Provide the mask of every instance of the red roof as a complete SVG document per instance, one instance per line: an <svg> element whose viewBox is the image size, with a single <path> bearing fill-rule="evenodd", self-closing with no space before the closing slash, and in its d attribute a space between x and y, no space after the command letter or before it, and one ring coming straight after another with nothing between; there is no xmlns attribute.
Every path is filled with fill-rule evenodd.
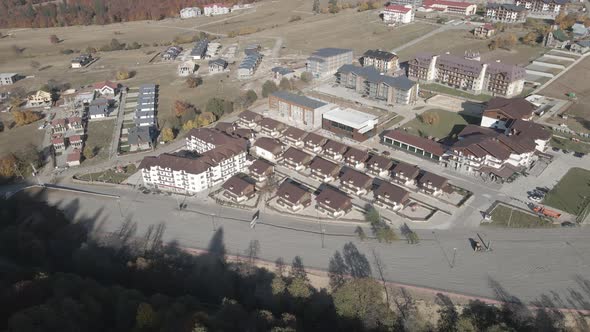
<svg viewBox="0 0 590 332"><path fill-rule="evenodd" d="M423 7L429 7L434 5L438 5L450 7L461 8L467 8L470 6L475 5L475 4L467 2L452 1L444 0L426 0L424 1L423 2Z"/></svg>
<svg viewBox="0 0 590 332"><path fill-rule="evenodd" d="M81 117L70 117L69 119L68 117L68 122L71 123L81 123Z"/></svg>
<svg viewBox="0 0 590 332"><path fill-rule="evenodd" d="M204 8L217 6L218 7L223 7L230 8L231 6L226 4L220 3L210 3L212 4L205 5Z"/></svg>
<svg viewBox="0 0 590 332"><path fill-rule="evenodd" d="M67 139L71 142L75 142L82 141L81 136L79 135L75 135L71 136Z"/></svg>
<svg viewBox="0 0 590 332"><path fill-rule="evenodd" d="M63 137L54 137L51 141L51 143L55 145L56 144L63 144L64 142L64 141Z"/></svg>
<svg viewBox="0 0 590 332"><path fill-rule="evenodd" d="M118 88L118 84L110 81L103 81L105 82L100 82L96 83L93 85L95 89L100 89L106 86L107 86L113 89L117 89Z"/></svg>
<svg viewBox="0 0 590 332"><path fill-rule="evenodd" d="M390 5L385 7L385 10L389 11L405 13L411 11L411 8L405 7L401 5Z"/></svg>
<svg viewBox="0 0 590 332"><path fill-rule="evenodd" d="M75 149L74 151L67 155L67 160L68 162L73 161L80 161L81 155L80 150Z"/></svg>

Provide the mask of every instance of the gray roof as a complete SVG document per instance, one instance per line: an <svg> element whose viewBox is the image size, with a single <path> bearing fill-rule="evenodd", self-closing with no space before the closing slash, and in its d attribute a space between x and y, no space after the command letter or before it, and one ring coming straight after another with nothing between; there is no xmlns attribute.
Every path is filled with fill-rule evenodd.
<svg viewBox="0 0 590 332"><path fill-rule="evenodd" d="M203 39L203 40L198 41L191 51L191 56L193 56L197 55L202 56L206 53L209 42L207 39Z"/></svg>
<svg viewBox="0 0 590 332"><path fill-rule="evenodd" d="M270 70L273 72L280 73L278 74L284 75L295 72L292 69L283 67L275 67Z"/></svg>
<svg viewBox="0 0 590 332"><path fill-rule="evenodd" d="M105 116L108 112L108 105L103 104L100 104L96 105L90 105L89 110L89 115L94 115L105 114Z"/></svg>
<svg viewBox="0 0 590 332"><path fill-rule="evenodd" d="M416 83L412 81L405 76L400 76L396 77L385 75L381 73L373 67L360 67L348 64L346 64L341 67L338 70L339 73L353 73L359 76L372 83L383 83L394 88L402 90L407 91L416 85Z"/></svg>
<svg viewBox="0 0 590 332"><path fill-rule="evenodd" d="M321 101L314 99L308 98L308 97L295 94L285 91L277 91L271 94L271 95L276 97L304 107L312 109L316 109L324 106L328 104Z"/></svg>
<svg viewBox="0 0 590 332"><path fill-rule="evenodd" d="M353 52L352 51L351 49L333 48L323 48L317 50L310 55L313 57L321 57L319 58L326 57L330 57L338 55L349 52Z"/></svg>
<svg viewBox="0 0 590 332"><path fill-rule="evenodd" d="M227 61L224 60L220 58L212 60L211 59L208 63L209 66L214 65L223 66L223 67L227 66Z"/></svg>
<svg viewBox="0 0 590 332"><path fill-rule="evenodd" d="M155 118L136 118L135 121L135 123L139 125L139 124L146 123L151 124L155 124Z"/></svg>
<svg viewBox="0 0 590 332"><path fill-rule="evenodd" d="M397 58L397 54L386 51L380 50L368 50L362 55L365 57L373 58L382 60L389 61L395 58Z"/></svg>
<svg viewBox="0 0 590 332"><path fill-rule="evenodd" d="M588 28L585 27L584 24L579 23L575 23L572 27L573 34L584 35L588 33Z"/></svg>
<svg viewBox="0 0 590 332"><path fill-rule="evenodd" d="M142 109L137 109L135 112L135 116L138 117L151 115L155 115L155 111L154 110Z"/></svg>
<svg viewBox="0 0 590 332"><path fill-rule="evenodd" d="M154 133L152 127L140 127L137 126L129 128L128 133L128 143L131 144L139 144L149 142L151 142Z"/></svg>
<svg viewBox="0 0 590 332"><path fill-rule="evenodd" d="M586 47L590 47L590 40L581 40L583 41L579 41L575 43L579 45L579 46Z"/></svg>
<svg viewBox="0 0 590 332"><path fill-rule="evenodd" d="M17 74L15 73L0 73L0 78L11 78L15 76L17 76Z"/></svg>
<svg viewBox="0 0 590 332"><path fill-rule="evenodd" d="M147 93L152 93L156 92L157 88L158 87L154 84L144 84L139 87L139 92L140 94Z"/></svg>
<svg viewBox="0 0 590 332"><path fill-rule="evenodd" d="M254 68L258 63L262 57L262 55L256 52L249 55L244 58L239 66L239 68L245 68L247 69Z"/></svg>
<svg viewBox="0 0 590 332"><path fill-rule="evenodd" d="M502 8L506 10L519 12L520 11L524 11L527 9L526 8L521 6L517 6L514 4L506 3L500 4L502 3L488 3L487 8L497 9Z"/></svg>

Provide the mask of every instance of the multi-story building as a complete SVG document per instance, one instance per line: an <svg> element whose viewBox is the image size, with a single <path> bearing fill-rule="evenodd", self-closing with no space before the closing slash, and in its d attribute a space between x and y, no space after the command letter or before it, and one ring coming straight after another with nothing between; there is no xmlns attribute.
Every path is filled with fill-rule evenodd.
<svg viewBox="0 0 590 332"><path fill-rule="evenodd" d="M412 79L423 82L436 83L463 90L473 94L479 94L484 93L509 97L520 94L524 86L524 79L526 75L526 70L518 66L496 62L485 62L469 58L464 58L447 54L440 55L424 54L419 54L413 59L409 61L408 76Z"/></svg>
<svg viewBox="0 0 590 332"><path fill-rule="evenodd" d="M202 14L200 8L198 7L187 7L180 10L180 16L183 20L184 19L192 18L200 16Z"/></svg>
<svg viewBox="0 0 590 332"><path fill-rule="evenodd" d="M358 93L369 98L385 101L389 105L399 104L405 105L414 103L417 99L420 85L404 76L392 77L394 76L385 75L378 70L372 67L360 67L352 65L344 65L337 70L336 79L336 83L347 88L355 90Z"/></svg>
<svg viewBox="0 0 590 332"><path fill-rule="evenodd" d="M322 128L330 131L340 136L350 138L359 141L364 141L369 138L373 137L376 133L376 128L378 121L377 116L359 111L349 108L345 109L337 108L324 114Z"/></svg>
<svg viewBox="0 0 590 332"><path fill-rule="evenodd" d="M285 91L278 91L269 95L269 110L288 123L292 123L303 127L309 130L316 129L322 126L322 115L326 112L336 107L336 105L323 102L319 100L295 94Z"/></svg>
<svg viewBox="0 0 590 332"><path fill-rule="evenodd" d="M450 14L465 16L474 15L477 10L477 5L474 3L458 1L438 0L424 0L419 10L426 11L435 11Z"/></svg>
<svg viewBox="0 0 590 332"><path fill-rule="evenodd" d="M381 13L382 18L385 23L398 23L405 24L410 23L414 21L414 12L411 5L402 5L390 4L384 8L384 9Z"/></svg>
<svg viewBox="0 0 590 332"><path fill-rule="evenodd" d="M13 84L20 79L20 76L18 74L14 73L0 73L0 86L5 85L11 85Z"/></svg>
<svg viewBox="0 0 590 332"><path fill-rule="evenodd" d="M335 74L340 67L346 64L352 64L353 60L353 52L351 49L329 48L323 48L314 52L307 60L306 67L306 71L310 72L315 78L324 78Z"/></svg>
<svg viewBox="0 0 590 332"><path fill-rule="evenodd" d="M491 23L486 23L484 24L479 26L475 28L474 27L473 33L476 38L480 38L485 39L489 38L494 35L496 31L494 27Z"/></svg>
<svg viewBox="0 0 590 332"><path fill-rule="evenodd" d="M396 54L389 52L381 50L368 50L363 54L362 61L362 67L372 67L376 69L381 72L390 72L395 71L399 69L399 58Z"/></svg>
<svg viewBox="0 0 590 332"><path fill-rule="evenodd" d="M263 58L262 54L255 52L246 56L242 61L239 66L237 71L238 73L238 78L242 79L246 79L252 77L256 71Z"/></svg>
<svg viewBox="0 0 590 332"><path fill-rule="evenodd" d="M565 8L570 1L568 0L515 0L516 6L521 6L528 10L530 16L554 17L558 15L562 10L565 10Z"/></svg>
<svg viewBox="0 0 590 332"><path fill-rule="evenodd" d="M243 139L231 136L219 130L211 128L195 128L190 130L186 137L186 150L202 153L224 145L233 144L247 148L247 141Z"/></svg>
<svg viewBox="0 0 590 332"><path fill-rule="evenodd" d="M220 3L214 3L203 6L203 14L206 16L213 16L220 15L229 14L231 10L231 5Z"/></svg>
<svg viewBox="0 0 590 332"><path fill-rule="evenodd" d="M531 103L524 98L515 98L509 99L500 97L496 97L487 102L486 107L483 112L481 122L481 126L496 129L505 130L507 125L511 124L513 121L518 119L527 121L532 120L536 106Z"/></svg>
<svg viewBox="0 0 590 332"><path fill-rule="evenodd" d="M388 130L383 133L382 141L385 145L414 154L425 159L434 161L438 163L443 158L445 151L445 149L443 145L435 141L418 136L409 134L401 130Z"/></svg>
<svg viewBox="0 0 590 332"><path fill-rule="evenodd" d="M490 20L494 22L513 23L521 23L526 21L527 15L527 9L524 7L506 3L505 4L497 3L488 3L486 8L486 12L485 17Z"/></svg>

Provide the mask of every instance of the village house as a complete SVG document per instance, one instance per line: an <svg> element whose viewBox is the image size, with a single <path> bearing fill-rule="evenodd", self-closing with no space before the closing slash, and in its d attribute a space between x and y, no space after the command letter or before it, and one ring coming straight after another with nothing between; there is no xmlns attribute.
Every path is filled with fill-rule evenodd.
<svg viewBox="0 0 590 332"><path fill-rule="evenodd" d="M196 17L201 16L201 9L198 7L187 7L180 10L180 15L181 19L187 19Z"/></svg>
<svg viewBox="0 0 590 332"><path fill-rule="evenodd" d="M71 130L77 131L81 131L85 128L83 128L82 118L80 117L71 117L67 119L67 128Z"/></svg>
<svg viewBox="0 0 590 332"><path fill-rule="evenodd" d="M208 61L208 67L209 73L220 73L225 71L228 65L227 61L224 60L220 58L217 59Z"/></svg>
<svg viewBox="0 0 590 332"><path fill-rule="evenodd" d="M383 138L382 142L386 145L397 149L411 153L431 161L438 162L442 159L445 153L445 149L443 145L439 143L429 139L409 134L401 130L388 130L383 133Z"/></svg>
<svg viewBox="0 0 590 332"><path fill-rule="evenodd" d="M511 23L522 23L526 21L527 16L527 12L526 8L510 3L488 3L486 7L486 12L485 17L490 20L494 22Z"/></svg>
<svg viewBox="0 0 590 332"><path fill-rule="evenodd" d="M263 120L263 116L258 113L247 110L242 112L238 115L238 117L237 124L243 127L255 130L259 127L259 123Z"/></svg>
<svg viewBox="0 0 590 332"><path fill-rule="evenodd" d="M347 151L348 147L347 145L338 142L333 140L328 140L326 144L323 147L322 154L323 156L335 161L339 161L343 159L343 154Z"/></svg>
<svg viewBox="0 0 590 332"><path fill-rule="evenodd" d="M373 178L363 173L356 170L350 168L346 168L340 178L340 189L345 192L359 196L362 196L368 193L371 189L373 182Z"/></svg>
<svg viewBox="0 0 590 332"><path fill-rule="evenodd" d="M333 181L337 179L341 167L337 164L329 161L318 156L316 156L311 162L309 166L311 173L311 177L318 181L326 183Z"/></svg>
<svg viewBox="0 0 590 332"><path fill-rule="evenodd" d="M268 161L275 163L281 160L283 155L284 149L284 145L278 140L266 137L261 137L256 140L250 151L252 155L262 158L266 159Z"/></svg>
<svg viewBox="0 0 590 332"><path fill-rule="evenodd" d="M528 121L532 119L536 108L535 106L524 98L519 97L510 99L499 97L495 97L488 101L482 115L481 126L496 129L505 130L508 123L518 119Z"/></svg>
<svg viewBox="0 0 590 332"><path fill-rule="evenodd" d="M408 164L403 162L399 162L392 170L392 180L397 183L406 186L412 186L416 185L416 180L419 174L420 170L417 166Z"/></svg>
<svg viewBox="0 0 590 332"><path fill-rule="evenodd" d="M316 198L316 209L320 212L329 216L333 218L338 218L342 217L352 210L352 203L351 198L344 193L337 189L329 187L325 187Z"/></svg>
<svg viewBox="0 0 590 332"><path fill-rule="evenodd" d="M288 144L292 146L298 147L302 147L304 144L304 139L307 134L307 132L298 128L290 126L284 131L283 136L283 140Z"/></svg>
<svg viewBox="0 0 590 332"><path fill-rule="evenodd" d="M239 79L247 79L252 77L256 71L259 65L262 61L263 56L259 53L253 53L246 56L242 61L238 67L237 71L237 75Z"/></svg>
<svg viewBox="0 0 590 332"><path fill-rule="evenodd" d="M62 118L58 118L60 119L55 119L51 121L52 131L53 134L62 134L66 132L67 130L66 123L66 119Z"/></svg>
<svg viewBox="0 0 590 332"><path fill-rule="evenodd" d="M315 133L310 133L305 137L304 142L304 149L310 152L317 154L321 153L325 144L329 141L327 138Z"/></svg>
<svg viewBox="0 0 590 332"><path fill-rule="evenodd" d="M94 60L91 54L82 54L78 56L71 60L71 68L78 69L84 67Z"/></svg>
<svg viewBox="0 0 590 332"><path fill-rule="evenodd" d="M62 135L55 135L51 140L52 145L56 153L60 153L64 151L66 147L65 142L65 141Z"/></svg>
<svg viewBox="0 0 590 332"><path fill-rule="evenodd" d="M373 193L374 197L375 205L381 207L395 211L398 211L404 208L409 202L410 193L404 189L400 187L390 183L386 182L382 182L379 186Z"/></svg>
<svg viewBox="0 0 590 332"><path fill-rule="evenodd" d="M275 120L271 118L263 118L260 122L261 133L265 135L269 136L273 138L278 138L282 137L284 132L287 128L287 125L279 121Z"/></svg>
<svg viewBox="0 0 590 332"><path fill-rule="evenodd" d="M88 111L89 118L92 120L105 118L110 115L109 114L109 101L105 98L97 98L90 103Z"/></svg>
<svg viewBox="0 0 590 332"><path fill-rule="evenodd" d="M474 37L482 39L486 39L491 37L496 34L495 33L496 31L493 25L489 23L487 23L476 27L473 31Z"/></svg>
<svg viewBox="0 0 590 332"><path fill-rule="evenodd" d="M382 177L388 177L391 169L393 166L393 161L390 159L380 155L372 155L367 162L367 171L372 174Z"/></svg>
<svg viewBox="0 0 590 332"><path fill-rule="evenodd" d="M228 198L232 201L236 203L240 203L249 200L255 196L255 185L249 182L245 179L243 175L236 174L226 180L222 186L224 190L223 195Z"/></svg>
<svg viewBox="0 0 590 332"><path fill-rule="evenodd" d="M291 79L294 78L295 73L292 69L284 67L273 67L271 70L272 78L276 83L280 82L283 78L287 79Z"/></svg>
<svg viewBox="0 0 590 332"><path fill-rule="evenodd" d="M321 127L323 114L336 107L336 105L323 102L319 100L296 94L286 91L277 91L269 95L269 111L277 115L286 122L301 126L308 130L312 130Z"/></svg>
<svg viewBox="0 0 590 332"><path fill-rule="evenodd" d="M68 137L68 141L70 146L72 146L76 149L82 150L83 140L81 135L73 135Z"/></svg>
<svg viewBox="0 0 590 332"><path fill-rule="evenodd" d="M343 156L345 165L358 169L364 169L366 161L369 159L369 155L368 151L352 147L350 147Z"/></svg>
<svg viewBox="0 0 590 332"><path fill-rule="evenodd" d="M119 92L119 85L110 81L106 81L102 82L98 82L93 85L95 91L99 93L104 96L108 96L113 97Z"/></svg>
<svg viewBox="0 0 590 332"><path fill-rule="evenodd" d="M589 35L590 33L590 28L586 27L584 23L576 22L577 23L573 24L571 28L573 36L576 39L580 39L585 37Z"/></svg>
<svg viewBox="0 0 590 332"><path fill-rule="evenodd" d="M274 165L267 161L263 159L257 159L248 167L249 175L259 183L267 182L274 173Z"/></svg>
<svg viewBox="0 0 590 332"><path fill-rule="evenodd" d="M195 62L191 60L187 60L178 65L177 70L177 72L178 76L183 77L187 77L193 75L197 67L196 63Z"/></svg>
<svg viewBox="0 0 590 332"><path fill-rule="evenodd" d="M352 65L344 65L337 70L336 77L336 84L355 91L359 94L367 98L385 101L389 105L406 105L416 103L419 90L419 84L410 80L405 76L389 76L372 67L360 67Z"/></svg>
<svg viewBox="0 0 590 332"><path fill-rule="evenodd" d="M311 194L308 190L304 189L302 185L287 179L281 183L277 191L277 204L282 207L292 212L297 212L311 205Z"/></svg>
<svg viewBox="0 0 590 332"><path fill-rule="evenodd" d="M69 153L68 154L66 157L66 165L70 167L76 166L80 165L81 159L81 152L79 149L75 149Z"/></svg>
<svg viewBox="0 0 590 332"><path fill-rule="evenodd" d="M376 126L378 122L378 117L371 114L358 111L351 108L342 109L340 108L336 108L323 114L322 128L332 132L341 137L346 137L358 141L364 141L372 137L376 134Z"/></svg>
<svg viewBox="0 0 590 332"><path fill-rule="evenodd" d="M571 44L570 38L566 32L558 27L560 25L554 25L551 30L544 36L542 44L546 47L550 48L565 49Z"/></svg>
<svg viewBox="0 0 590 332"><path fill-rule="evenodd" d="M458 1L440 0L424 0L421 5L418 9L419 11L430 12L434 11L442 13L455 15L468 16L476 14L477 9L477 5L474 3Z"/></svg>
<svg viewBox="0 0 590 332"><path fill-rule="evenodd" d="M141 127L133 126L128 129L128 143L131 151L146 150L152 148L152 143L155 137L155 128L151 127Z"/></svg>
<svg viewBox="0 0 590 332"><path fill-rule="evenodd" d="M195 45L192 49L190 53L190 57L194 60L200 60L204 59L206 54L209 42L209 40L207 39L200 39L202 40L197 41Z"/></svg>
<svg viewBox="0 0 590 332"><path fill-rule="evenodd" d="M7 85L11 85L13 84L20 79L21 79L21 76L16 73L0 73L0 86Z"/></svg>
<svg viewBox="0 0 590 332"><path fill-rule="evenodd" d="M208 16L215 16L220 15L229 14L231 10L231 6L227 4L221 3L214 3L203 6L203 15Z"/></svg>
<svg viewBox="0 0 590 332"><path fill-rule="evenodd" d="M175 60L182 53L183 49L182 47L178 46L169 46L161 55L162 59L166 61L170 61Z"/></svg>
<svg viewBox="0 0 590 332"><path fill-rule="evenodd" d="M433 196L437 196L441 195L444 191L449 190L448 185L449 187L448 179L430 172L425 172L418 180L418 186L420 191Z"/></svg>
<svg viewBox="0 0 590 332"><path fill-rule="evenodd" d="M414 12L412 9L412 5L402 5L390 4L381 11L381 15L383 22L390 24L394 24L398 23L402 24L406 24L410 23L414 21Z"/></svg>
<svg viewBox="0 0 590 332"><path fill-rule="evenodd" d="M312 159L312 155L306 153L294 147L290 147L284 152L282 162L287 168L292 169L296 171L301 171L305 170Z"/></svg>
<svg viewBox="0 0 590 332"><path fill-rule="evenodd" d="M567 0L515 0L516 6L520 6L525 8L529 13L529 17L542 17L551 18L555 17L563 10L565 11L567 4L571 1Z"/></svg>
<svg viewBox="0 0 590 332"><path fill-rule="evenodd" d="M348 64L352 64L353 60L353 52L351 49L329 48L322 48L312 53L310 57L307 60L306 67L306 71L311 73L314 78L322 78L334 75L341 66Z"/></svg>
<svg viewBox="0 0 590 332"><path fill-rule="evenodd" d="M485 93L507 97L511 97L520 94L524 87L524 81L526 74L526 70L518 66L496 62L485 62L474 59L471 54L467 54L464 58L448 54L436 55L421 53L408 62L409 67L408 72L408 76L412 79L422 82L435 83L458 89L474 94L478 94Z"/></svg>
<svg viewBox="0 0 590 332"><path fill-rule="evenodd" d="M399 57L394 53L376 49L378 50L369 50L364 53L361 62L363 67L372 67L379 71L384 73L391 72L395 71L399 69Z"/></svg>
<svg viewBox="0 0 590 332"><path fill-rule="evenodd" d="M52 102L52 97L51 93L44 91L40 90L35 93L35 94L28 96L27 101L27 107L31 107L50 106Z"/></svg>

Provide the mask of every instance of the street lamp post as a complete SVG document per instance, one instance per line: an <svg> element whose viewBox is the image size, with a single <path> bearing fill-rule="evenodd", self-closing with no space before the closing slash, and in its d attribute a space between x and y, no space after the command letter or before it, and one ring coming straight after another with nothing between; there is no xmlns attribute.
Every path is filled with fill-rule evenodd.
<svg viewBox="0 0 590 332"><path fill-rule="evenodd" d="M212 222L213 232L217 231L216 230L215 219L215 214L213 214L215 213L211 214Z"/></svg>

